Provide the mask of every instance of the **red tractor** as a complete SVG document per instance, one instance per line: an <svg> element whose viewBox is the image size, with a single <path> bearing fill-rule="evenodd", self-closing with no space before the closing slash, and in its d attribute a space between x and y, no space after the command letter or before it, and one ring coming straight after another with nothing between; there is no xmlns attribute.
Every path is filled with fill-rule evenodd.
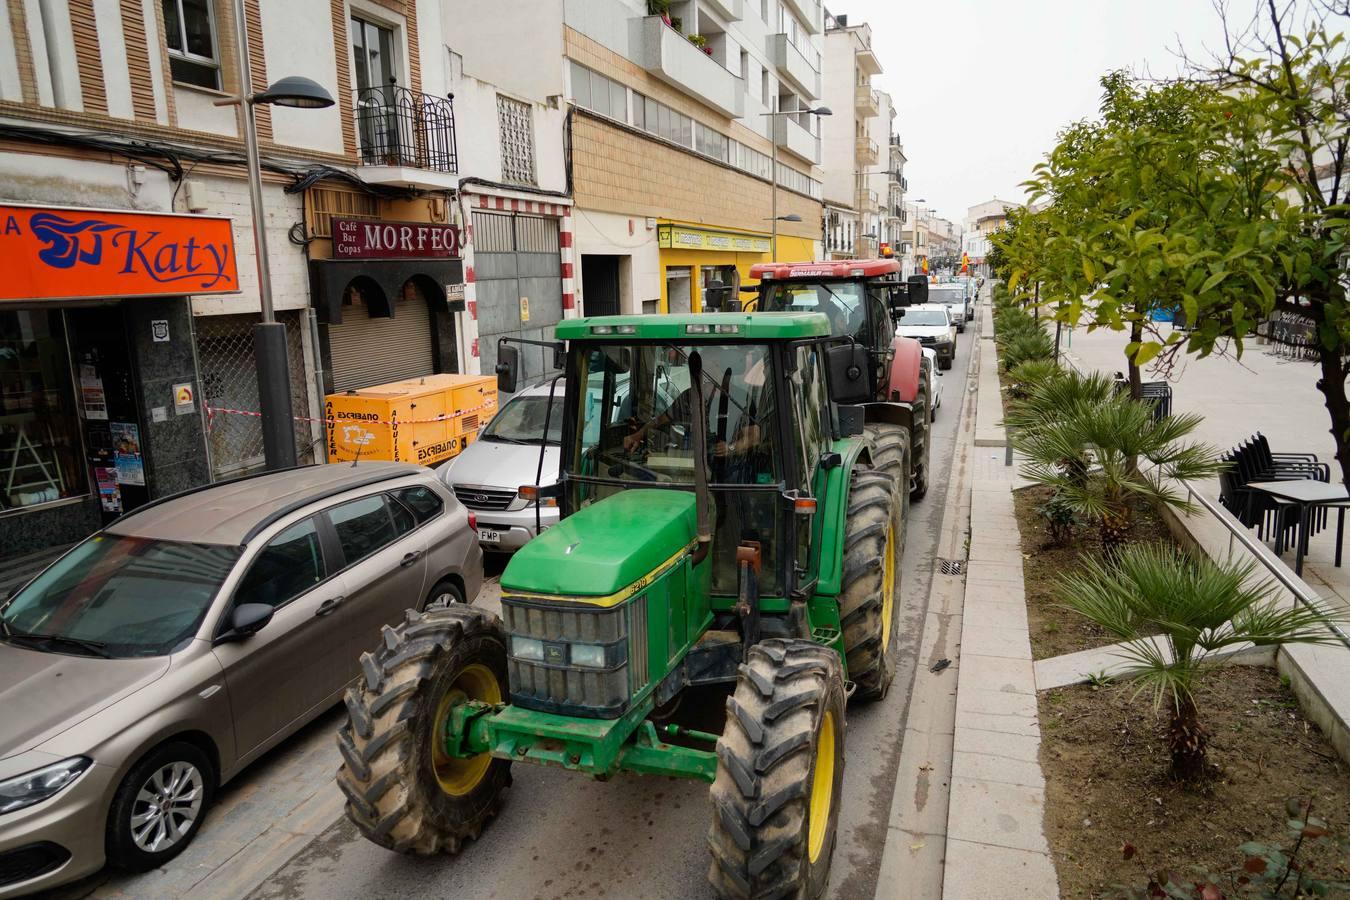
<svg viewBox="0 0 1350 900"><path fill-rule="evenodd" d="M867 377L873 401L863 405L864 420L873 443L873 464L891 471L894 478L908 484L910 496L916 501L926 495L928 484L933 369L917 340L896 336L896 319L901 318L905 306L926 300L927 280L921 276L902 282L899 262L893 259L874 259L793 263L763 263L752 265L750 276L758 281L755 297L744 304L746 311L818 311L828 316L834 337L849 337L868 348L872 365Z"/></svg>

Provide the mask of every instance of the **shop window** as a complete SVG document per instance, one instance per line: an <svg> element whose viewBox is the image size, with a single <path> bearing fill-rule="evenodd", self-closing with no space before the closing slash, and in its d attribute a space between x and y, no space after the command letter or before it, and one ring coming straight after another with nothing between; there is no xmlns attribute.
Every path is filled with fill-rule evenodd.
<svg viewBox="0 0 1350 900"><path fill-rule="evenodd" d="M503 180L511 183L534 184L535 180L531 106L525 103L498 94L497 100Z"/></svg>
<svg viewBox="0 0 1350 900"><path fill-rule="evenodd" d="M220 66L216 29L211 0L162 0L167 49L173 81L216 90L221 89Z"/></svg>
<svg viewBox="0 0 1350 900"><path fill-rule="evenodd" d="M0 509L22 508L84 494L86 485L67 344L60 311L0 311ZM86 417L107 419L102 384L96 378L82 388Z"/></svg>

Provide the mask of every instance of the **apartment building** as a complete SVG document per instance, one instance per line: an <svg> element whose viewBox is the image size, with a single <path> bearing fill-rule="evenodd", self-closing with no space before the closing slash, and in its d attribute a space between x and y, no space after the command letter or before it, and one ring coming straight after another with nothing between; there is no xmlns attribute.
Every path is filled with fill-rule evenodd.
<svg viewBox="0 0 1350 900"><path fill-rule="evenodd" d="M887 136L887 146L889 158L886 174L886 199L884 205L885 226L883 233L883 243L893 253L899 253L905 242L905 229L908 217L904 204L904 197L908 190L908 182L903 170L907 161L900 135L893 132Z"/></svg>
<svg viewBox="0 0 1350 900"><path fill-rule="evenodd" d="M991 247L989 238L992 233L1004 227L1007 222L1007 210L1014 208L1020 208L1023 204L1001 200L996 197L970 207L967 212L963 237L963 251L968 255L972 271L988 276L990 274L986 259Z"/></svg>
<svg viewBox="0 0 1350 900"><path fill-rule="evenodd" d="M580 296L586 314L697 311L735 297L752 264L774 258L785 259L815 258L821 231L821 119L806 111L821 105L823 10L816 0L567 0L556 5L528 3L532 18L561 11L562 52L566 58L567 97L572 107L571 152Z"/></svg>
<svg viewBox="0 0 1350 900"><path fill-rule="evenodd" d="M0 4L0 231L8 271L0 292L0 455L11 463L0 491L0 558L77 540L104 521L155 497L261 466L262 446L252 331L261 311L239 116L229 100L239 92L238 33L247 35L249 72L255 92L286 75L312 78L336 101L326 109L255 106L263 169L263 205L276 316L286 327L298 446L303 460L325 458L321 420L324 394L435 372L484 370L481 349L503 334L538 336L571 308L570 200L565 151L568 121L560 27L547 79L466 38L459 26L466 3L447 0L246 0L240 24L232 0L75 0Z"/></svg>
<svg viewBox="0 0 1350 900"><path fill-rule="evenodd" d="M871 47L871 27L865 23L851 24L847 16L825 13L825 101L834 114L823 121L823 136L825 223L824 238L829 259L876 257L882 237L883 197L887 195L885 173L889 159L881 150L891 132L892 111L889 97L872 87L872 78L883 70Z"/></svg>

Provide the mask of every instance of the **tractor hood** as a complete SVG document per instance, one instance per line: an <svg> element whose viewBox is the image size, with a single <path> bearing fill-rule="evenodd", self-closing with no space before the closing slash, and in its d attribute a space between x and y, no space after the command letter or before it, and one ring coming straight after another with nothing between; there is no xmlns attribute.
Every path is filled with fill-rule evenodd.
<svg viewBox="0 0 1350 900"><path fill-rule="evenodd" d="M658 568L692 544L696 535L695 495L690 491L634 488L617 493L568 516L517 551L501 576L502 591L512 593L605 597L623 590Z"/></svg>

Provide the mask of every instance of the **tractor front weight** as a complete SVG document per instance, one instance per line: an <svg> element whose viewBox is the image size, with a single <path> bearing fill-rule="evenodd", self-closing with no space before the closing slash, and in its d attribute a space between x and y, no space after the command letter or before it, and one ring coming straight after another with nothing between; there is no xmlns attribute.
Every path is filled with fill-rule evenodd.
<svg viewBox="0 0 1350 900"><path fill-rule="evenodd" d="M698 779L710 783L715 779L717 760L715 752L662 742L654 725L644 718L650 711L644 703L619 720L591 719L556 715L508 705L493 705L474 700L457 703L446 718L443 746L447 756L464 760L487 752L500 759L560 767L598 778L607 778L619 772ZM715 744L717 736L671 726L665 728L667 734Z"/></svg>

